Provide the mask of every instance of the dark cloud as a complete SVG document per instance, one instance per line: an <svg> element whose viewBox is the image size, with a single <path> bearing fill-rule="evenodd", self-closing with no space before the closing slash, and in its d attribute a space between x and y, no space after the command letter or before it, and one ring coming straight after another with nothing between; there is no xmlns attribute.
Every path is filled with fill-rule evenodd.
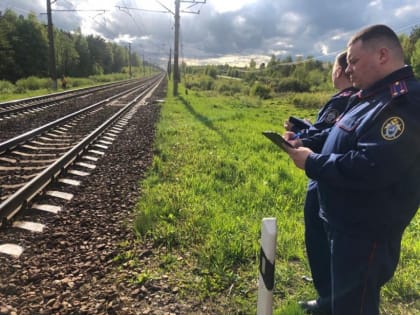
<svg viewBox="0 0 420 315"><path fill-rule="evenodd" d="M181 13L181 52L183 58L215 58L227 55L260 55L269 57L272 53L281 56L313 56L321 58L326 54L326 58L332 59L335 52L345 49L348 38L355 32L366 25L380 23L389 25L398 33L409 33L414 25L420 24L420 4L414 0L396 0L392 1L374 0L370 1L360 0L346 1L342 0L333 2L326 0L311 1L303 0L289 0L285 1L261 0L249 4L236 11L220 13L214 10L210 0L205 5L192 8L192 10L200 9L200 14ZM103 13L89 13L94 31L110 40L124 40L132 42L132 47L152 60L166 59L173 44L173 14L155 13L138 10L127 10L120 7L126 7L142 9L142 1L130 0L116 0L114 9ZM0 10L7 6L22 15L30 11L38 13L45 12L45 0L1 0ZM68 30L73 30L80 26L87 13L77 12L55 12L54 17L54 26ZM53 5L57 9L72 9L79 0L59 0ZM169 8L173 9L173 1L164 3L170 3ZM161 11L166 10L160 6Z"/></svg>

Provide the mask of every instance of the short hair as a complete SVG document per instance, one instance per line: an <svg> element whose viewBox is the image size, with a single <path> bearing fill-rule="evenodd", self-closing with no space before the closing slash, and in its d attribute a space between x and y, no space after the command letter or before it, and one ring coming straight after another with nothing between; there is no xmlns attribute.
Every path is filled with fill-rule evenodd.
<svg viewBox="0 0 420 315"><path fill-rule="evenodd" d="M394 52L396 57L403 59L403 50L399 39L395 32L389 27L381 24L377 24L365 28L356 33L348 42L348 46L349 46L360 40L364 46L366 43L370 46L375 47L378 43L383 44L388 48Z"/></svg>
<svg viewBox="0 0 420 315"><path fill-rule="evenodd" d="M344 51L340 53L336 56L336 61L339 66L345 69L346 69L348 65L347 60L347 53L348 52Z"/></svg>
<svg viewBox="0 0 420 315"><path fill-rule="evenodd" d="M336 57L335 61L337 65L341 67L346 77L350 77L349 76L345 71L348 65L347 60L347 53L348 52L344 51L340 53L339 53Z"/></svg>

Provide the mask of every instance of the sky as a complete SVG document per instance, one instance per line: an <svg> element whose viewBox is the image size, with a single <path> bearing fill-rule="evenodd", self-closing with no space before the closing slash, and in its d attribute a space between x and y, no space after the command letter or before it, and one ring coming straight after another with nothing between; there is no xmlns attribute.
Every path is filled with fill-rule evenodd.
<svg viewBox="0 0 420 315"><path fill-rule="evenodd" d="M367 25L376 24L387 24L398 34L404 33L409 35L414 26L420 26L420 0L414 0L284 0L195 0L202 3L192 4L193 0L189 0L181 3L180 42L179 60L191 65L196 64L210 64L249 65L251 58L258 64L269 61L273 54L280 59L290 55L294 60L299 56L305 58L312 57L321 61L333 60L337 53L345 49L348 39L356 32ZM123 45L130 43L133 50L146 60L162 66L167 64L170 50L174 48L174 0L52 0L52 16L54 27L71 32L79 28L84 35L93 34ZM40 21L46 21L46 0L0 0L0 12L8 8L19 14L26 15L30 12L35 13Z"/></svg>

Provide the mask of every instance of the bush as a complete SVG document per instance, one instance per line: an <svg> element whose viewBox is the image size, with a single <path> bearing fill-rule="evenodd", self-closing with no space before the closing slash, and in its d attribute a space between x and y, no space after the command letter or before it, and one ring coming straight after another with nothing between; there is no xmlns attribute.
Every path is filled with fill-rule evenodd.
<svg viewBox="0 0 420 315"><path fill-rule="evenodd" d="M52 83L50 79L48 78L39 78L34 76L30 76L30 77L18 80L16 83L17 91L35 90L44 89L48 89L52 87Z"/></svg>
<svg viewBox="0 0 420 315"><path fill-rule="evenodd" d="M266 85L264 85L260 83L257 83L253 85L250 91L251 96L257 96L261 98L262 99L267 99L271 97L270 95L271 89Z"/></svg>
<svg viewBox="0 0 420 315"><path fill-rule="evenodd" d="M231 96L236 95L234 94L242 93L243 87L243 83L237 80L224 80L222 81L216 82L216 88L218 92L224 95Z"/></svg>
<svg viewBox="0 0 420 315"><path fill-rule="evenodd" d="M302 108L320 108L330 99L331 95L330 93L325 93L319 92L317 93L286 93L288 94L284 96L287 100L287 103L290 103L297 107Z"/></svg>
<svg viewBox="0 0 420 315"><path fill-rule="evenodd" d="M95 83L95 81L91 79L85 78L70 78L72 79L68 79L68 87L79 87L83 86L94 85Z"/></svg>
<svg viewBox="0 0 420 315"><path fill-rule="evenodd" d="M287 77L278 82L274 87L275 92L308 92L310 89L310 85L308 82L296 79L296 78Z"/></svg>
<svg viewBox="0 0 420 315"><path fill-rule="evenodd" d="M12 93L14 91L15 87L13 84L8 81L2 80L0 80L0 92L1 94Z"/></svg>
<svg viewBox="0 0 420 315"><path fill-rule="evenodd" d="M96 75L92 75L88 77L88 78L94 82L105 83L128 79L128 75L123 73L111 73L113 74L109 74L103 75L105 74Z"/></svg>
<svg viewBox="0 0 420 315"><path fill-rule="evenodd" d="M215 80L210 77L206 75L202 75L200 76L193 76L195 77L190 76L186 79L186 83L185 84L186 88L194 90L214 90Z"/></svg>
<svg viewBox="0 0 420 315"><path fill-rule="evenodd" d="M210 78L206 78L208 79L204 79L200 80L199 85L202 90L213 90L214 84L214 80Z"/></svg>

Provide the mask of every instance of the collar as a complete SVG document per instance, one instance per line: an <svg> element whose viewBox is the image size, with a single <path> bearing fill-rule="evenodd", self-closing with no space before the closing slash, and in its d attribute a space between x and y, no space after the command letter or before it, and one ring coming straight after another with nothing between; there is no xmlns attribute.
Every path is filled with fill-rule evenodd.
<svg viewBox="0 0 420 315"><path fill-rule="evenodd" d="M413 71L411 66L405 66L397 70L380 80L376 82L371 86L365 90L361 90L357 93L359 98L362 99L376 94L382 90L386 88L388 89L394 85L394 83L406 80L406 79L414 77Z"/></svg>
<svg viewBox="0 0 420 315"><path fill-rule="evenodd" d="M332 96L332 98L334 98L347 97L352 95L359 91L360 90L356 88L351 86L341 90Z"/></svg>

